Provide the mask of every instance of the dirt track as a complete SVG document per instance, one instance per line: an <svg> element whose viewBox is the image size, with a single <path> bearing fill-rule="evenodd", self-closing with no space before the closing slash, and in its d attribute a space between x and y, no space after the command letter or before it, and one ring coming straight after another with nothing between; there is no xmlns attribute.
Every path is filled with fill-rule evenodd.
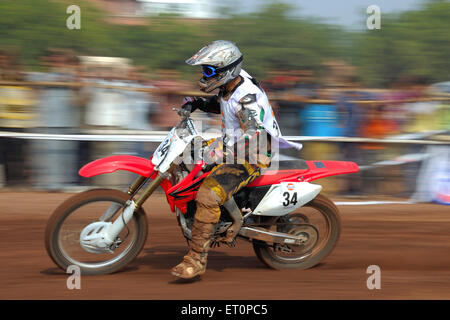
<svg viewBox="0 0 450 320"><path fill-rule="evenodd" d="M250 244L239 239L236 248L219 248L211 251L208 270L201 280L193 283L181 283L168 273L170 268L179 262L187 248L174 217L161 197L155 197L146 203L145 208L149 216L149 235L146 246L137 259L126 270L112 275L81 277L81 290L68 290L66 286L67 274L55 266L46 253L43 240L46 221L51 213L70 194L46 193L0 193L0 229L1 233L0 252L0 299L450 299L450 207L431 204L409 205L341 206L342 230L340 241L332 254L320 265L312 269L300 271L276 271L266 268L256 257ZM378 265L381 269L381 290L368 290L366 286L367 275L366 270L369 265Z"/></svg>

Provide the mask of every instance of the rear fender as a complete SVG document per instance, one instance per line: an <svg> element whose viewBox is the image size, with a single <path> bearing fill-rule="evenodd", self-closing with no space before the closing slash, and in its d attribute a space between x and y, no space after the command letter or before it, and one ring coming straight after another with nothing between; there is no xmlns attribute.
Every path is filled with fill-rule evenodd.
<svg viewBox="0 0 450 320"><path fill-rule="evenodd" d="M277 184L281 182L310 182L319 179L331 176L352 173L358 172L359 168L356 163L347 161L305 161L309 169L306 169L272 170L267 170L263 172L263 174L248 185L249 187L253 187Z"/></svg>
<svg viewBox="0 0 450 320"><path fill-rule="evenodd" d="M89 163L84 166L79 170L79 174L84 177L91 177L96 176L101 174L110 173L114 172L118 170L122 170L132 172L145 177L149 177L154 171L154 166L152 163L151 158L147 159L139 157L127 155L118 155L116 156L112 156L96 160Z"/></svg>

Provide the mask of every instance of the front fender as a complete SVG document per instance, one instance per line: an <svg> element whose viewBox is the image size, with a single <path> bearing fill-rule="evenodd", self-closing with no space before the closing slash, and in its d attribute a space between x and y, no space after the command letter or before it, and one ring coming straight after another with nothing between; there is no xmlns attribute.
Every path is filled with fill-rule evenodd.
<svg viewBox="0 0 450 320"><path fill-rule="evenodd" d="M127 155L118 155L116 156L112 156L96 160L89 163L84 166L79 170L79 174L84 177L91 177L96 176L101 174L110 173L114 172L118 170L123 170L135 173L142 176L147 177L154 171L154 166L152 163L151 159L147 159L139 157Z"/></svg>

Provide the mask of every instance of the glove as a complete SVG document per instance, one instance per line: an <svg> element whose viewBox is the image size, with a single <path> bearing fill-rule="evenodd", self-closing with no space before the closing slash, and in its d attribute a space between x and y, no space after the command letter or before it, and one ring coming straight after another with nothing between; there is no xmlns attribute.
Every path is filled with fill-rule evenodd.
<svg viewBox="0 0 450 320"><path fill-rule="evenodd" d="M197 109L202 107L205 105L205 101L207 101L203 98L187 97L185 97L183 102L182 109L189 110L187 111L193 112Z"/></svg>

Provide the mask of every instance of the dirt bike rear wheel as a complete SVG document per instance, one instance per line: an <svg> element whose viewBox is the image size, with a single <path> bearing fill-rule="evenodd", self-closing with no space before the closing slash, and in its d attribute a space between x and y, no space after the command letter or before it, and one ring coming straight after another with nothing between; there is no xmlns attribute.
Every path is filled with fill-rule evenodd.
<svg viewBox="0 0 450 320"><path fill-rule="evenodd" d="M95 189L76 194L65 201L54 211L49 220L46 228L45 237L45 245L47 253L57 266L65 270L71 265L76 265L80 267L81 274L88 275L95 275L113 273L123 268L136 258L142 249L146 241L148 229L147 219L145 213L142 208L137 210L128 224L120 234L121 238L126 238L124 241L114 252L118 251L117 256L104 262L95 262L102 257L108 257L109 253L98 254L90 253L81 248L79 239L82 229L87 225L99 219L102 214L111 203L119 204L121 208L129 200L130 196L120 191L111 189ZM66 248L64 244L64 240L69 243ZM113 218L119 217L118 211ZM85 260L81 262L79 257Z"/></svg>
<svg viewBox="0 0 450 320"><path fill-rule="evenodd" d="M337 243L340 233L340 222L339 211L332 201L322 195L318 195L317 197L299 209L305 208L303 207L314 209L324 216L326 230L323 234L324 239L323 244L318 246L316 242L308 246L305 245L305 250L297 258L294 251L294 258L285 258L277 253L276 246L260 241L253 241L253 248L258 258L267 266L274 269L307 269L316 265L329 255ZM306 219L305 215L293 212L285 216L279 217L269 217L263 222L269 225L275 225L281 219L287 219L298 224L298 227L293 226L284 230L276 229L279 231L298 235L302 232L309 233L312 237L322 235L310 221ZM272 228L268 225L267 229Z"/></svg>

